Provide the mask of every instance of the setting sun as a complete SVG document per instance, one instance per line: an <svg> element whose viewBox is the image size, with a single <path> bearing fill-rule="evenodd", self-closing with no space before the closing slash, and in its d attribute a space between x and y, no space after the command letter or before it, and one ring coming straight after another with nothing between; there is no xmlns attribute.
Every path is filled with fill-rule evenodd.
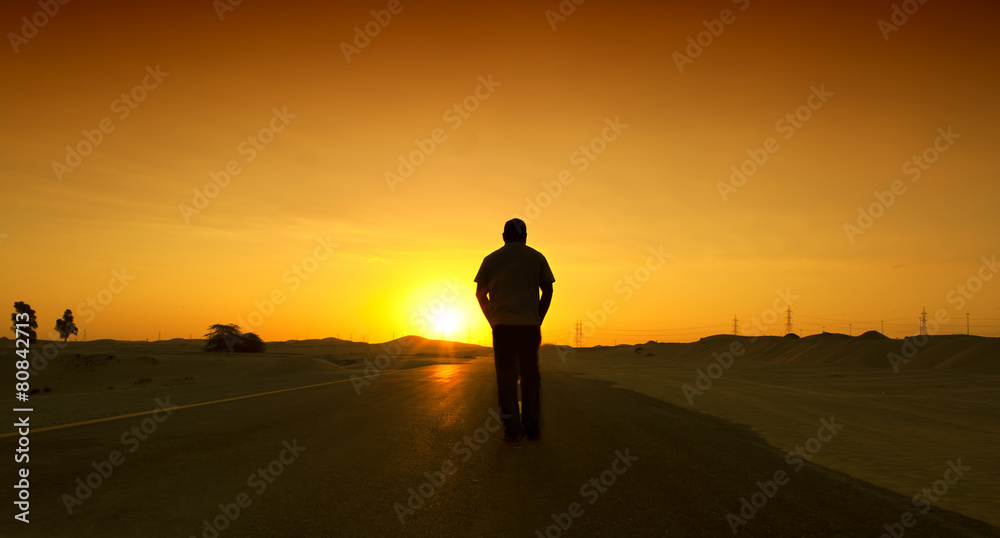
<svg viewBox="0 0 1000 538"><path fill-rule="evenodd" d="M7 80L8 124L3 140L5 180L18 193L0 198L0 252L5 256L0 301L28 301L49 330L67 308L76 315L80 339L189 339L213 323L236 323L267 341L328 336L380 343L409 334L490 344L492 334L475 300L474 276L485 255L502 246L501 227L513 215L527 222L527 245L544 253L558 282L543 330L546 343L584 342L591 345L696 340L707 335L751 330L783 335L789 309L796 334L878 331L895 338L918 333L921 313L945 309L941 332L1000 335L1000 286L962 293L970 278L992 271L1000 187L995 178L996 71L982 67L999 49L990 27L996 7L927 7L901 26L890 2L816 8L799 3L586 3L568 15L527 2L462 5L463 24L442 24L454 15L452 3L412 4L375 36L374 5L338 3L302 10L267 2L187 5L131 4L111 18L100 9L68 9L32 34L37 0L3 3L13 42L0 61ZM778 290L795 301L773 309ZM950 59L929 70L928 58ZM428 57L447 68L428 69Z"/></svg>
<svg viewBox="0 0 1000 538"><path fill-rule="evenodd" d="M442 334L446 337L452 336L461 328L463 321L463 316L461 312L454 308L446 308L434 317L434 326L437 332Z"/></svg>
<svg viewBox="0 0 1000 538"><path fill-rule="evenodd" d="M440 536L761 536L1000 536L1000 431L1000 151L1000 0L762 1L563 0L488 2L369 0L364 2L3 0L1 4L4 125L0 135L0 301L11 321L0 335L6 421L8 516L0 536Z"/></svg>

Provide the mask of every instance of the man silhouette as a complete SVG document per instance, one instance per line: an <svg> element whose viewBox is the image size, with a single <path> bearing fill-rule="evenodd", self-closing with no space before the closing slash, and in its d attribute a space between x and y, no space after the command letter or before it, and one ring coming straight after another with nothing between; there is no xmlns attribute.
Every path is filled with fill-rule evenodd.
<svg viewBox="0 0 1000 538"><path fill-rule="evenodd" d="M540 376L538 366L538 352L541 341L540 326L550 306L554 277L546 259L542 254L526 245L526 224L520 219L514 218L505 223L503 234L504 246L485 257L474 280L477 284L476 295L484 315L492 327L494 355L497 383L499 413L505 429L505 441L518 441L526 434L530 440L540 437ZM517 383L520 376L522 409L518 409Z"/></svg>

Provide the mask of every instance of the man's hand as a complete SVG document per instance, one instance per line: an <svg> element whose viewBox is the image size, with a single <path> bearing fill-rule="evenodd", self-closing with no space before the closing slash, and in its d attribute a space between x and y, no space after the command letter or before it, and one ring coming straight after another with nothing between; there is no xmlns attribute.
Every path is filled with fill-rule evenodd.
<svg viewBox="0 0 1000 538"><path fill-rule="evenodd" d="M539 284L542 291L539 303L539 319L540 325L543 320L550 306L553 292L553 286L551 282Z"/></svg>
<svg viewBox="0 0 1000 538"><path fill-rule="evenodd" d="M492 322L490 312L490 301L488 297L488 290L484 283L477 283L476 295L482 311L489 324L492 326Z"/></svg>

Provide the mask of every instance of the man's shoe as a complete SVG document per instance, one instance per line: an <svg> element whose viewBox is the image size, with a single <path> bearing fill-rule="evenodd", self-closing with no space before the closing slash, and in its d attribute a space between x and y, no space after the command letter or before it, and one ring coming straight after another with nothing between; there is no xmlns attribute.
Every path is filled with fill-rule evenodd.
<svg viewBox="0 0 1000 538"><path fill-rule="evenodd" d="M538 432L530 432L526 434L527 439L530 440L539 440L540 438L540 433Z"/></svg>
<svg viewBox="0 0 1000 538"><path fill-rule="evenodd" d="M523 434L510 434L508 433L504 435L503 439L504 441L513 442L518 442L522 440L523 438Z"/></svg>

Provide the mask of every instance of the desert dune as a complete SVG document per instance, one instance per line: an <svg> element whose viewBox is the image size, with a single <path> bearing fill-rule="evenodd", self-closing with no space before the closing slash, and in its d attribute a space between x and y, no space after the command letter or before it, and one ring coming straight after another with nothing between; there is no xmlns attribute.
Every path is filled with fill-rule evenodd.
<svg viewBox="0 0 1000 538"><path fill-rule="evenodd" d="M614 382L617 387L651 396L667 403L748 426L781 452L800 450L826 421L843 426L839 433L810 455L811 461L909 497L932 493L953 462L969 469L931 504L1000 526L1000 455L995 448L1000 445L1000 339L957 336L932 336L909 361L893 369L887 354L898 353L906 342L870 335L863 338L827 334L803 338L713 336L694 343L655 343L577 349L547 345L542 348L542 371L562 371ZM265 354L206 353L201 340L71 342L33 378L36 429L151 410L154 397L168 389L172 405L186 405L346 379L348 375L373 375L443 363L461 363L491 354L490 348L411 337L381 344L356 343L335 339L271 342Z"/></svg>
<svg viewBox="0 0 1000 538"><path fill-rule="evenodd" d="M480 346L430 340L418 337L407 337L380 344L347 341L334 338L269 342L266 353L212 353L204 351L205 340L176 339L161 341L119 341L106 339L84 342L37 342L32 353L31 402L35 403L34 420L45 427L153 409L153 394L162 394L167 388L175 404L211 401L347 378L351 375L364 376L452 361L461 362L491 352ZM49 345L60 350L51 360L45 360L40 350ZM13 357L13 342L0 342L0 352ZM13 400L6 393L0 401Z"/></svg>
<svg viewBox="0 0 1000 538"><path fill-rule="evenodd" d="M675 405L749 426L781 451L793 451L815 435L822 419L834 418L844 428L814 455L812 461L912 498L926 489L939 500L933 504L1000 526L1000 422L1000 339L962 336L931 336L896 373L887 357L891 353L901 354L905 342L871 334L865 337L825 334L803 338L715 336L684 344L663 343L578 349L546 345L543 352L545 369L579 372L586 377L611 381L621 388L636 391ZM934 495L934 485L956 461L971 469L943 495ZM734 344L744 352L724 367ZM699 371L704 373L699 389Z"/></svg>

